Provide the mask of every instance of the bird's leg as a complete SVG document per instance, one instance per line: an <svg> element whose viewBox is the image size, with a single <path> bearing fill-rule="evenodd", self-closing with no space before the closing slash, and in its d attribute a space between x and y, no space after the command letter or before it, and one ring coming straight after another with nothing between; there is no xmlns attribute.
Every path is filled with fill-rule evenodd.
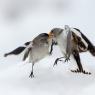
<svg viewBox="0 0 95 95"><path fill-rule="evenodd" d="M33 71L34 63L32 63L32 70L29 77L33 78L34 76Z"/></svg>
<svg viewBox="0 0 95 95"><path fill-rule="evenodd" d="M77 63L78 69L74 70L71 70L71 72L79 73L88 74L90 75L92 73L88 72L87 72L84 70L83 69L80 58L79 52L77 50L73 50L73 54L74 58L75 59Z"/></svg>
<svg viewBox="0 0 95 95"><path fill-rule="evenodd" d="M53 50L53 47L54 43L52 39L52 44L51 45L49 54L51 55Z"/></svg>
<svg viewBox="0 0 95 95"><path fill-rule="evenodd" d="M49 54L51 55L53 50L53 46L58 44L57 43L57 41L56 43L53 39L52 41L52 44L51 45Z"/></svg>

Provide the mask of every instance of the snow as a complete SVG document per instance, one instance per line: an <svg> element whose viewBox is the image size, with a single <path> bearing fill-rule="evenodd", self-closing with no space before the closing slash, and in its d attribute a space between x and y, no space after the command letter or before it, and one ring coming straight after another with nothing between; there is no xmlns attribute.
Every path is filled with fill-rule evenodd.
<svg viewBox="0 0 95 95"><path fill-rule="evenodd" d="M78 74L70 72L71 69L75 69L76 68L76 64L73 59L68 63L64 63L60 62L57 66L53 67L53 64L56 58L62 56L58 47L56 46L53 52L53 56L48 56L36 64L35 63L34 69L34 73L35 77L31 79L29 75L31 71L31 64L26 63L22 61L23 54L22 54L18 56L10 56L6 58L3 57L4 53L8 52L12 50L26 42L31 40L39 34L39 33L48 32L53 28L55 27L59 27L63 28L65 24L66 25L70 25L72 27L76 27L82 30L82 31L95 45L95 38L94 40L95 34L94 30L95 20L95 13L94 9L95 9L94 3L95 5L95 0L38 0L0 0L0 95L91 95L89 94L93 95L95 94L94 90L95 86L95 59L89 52L81 54L81 58L84 69L91 72L93 74L89 75Z"/></svg>

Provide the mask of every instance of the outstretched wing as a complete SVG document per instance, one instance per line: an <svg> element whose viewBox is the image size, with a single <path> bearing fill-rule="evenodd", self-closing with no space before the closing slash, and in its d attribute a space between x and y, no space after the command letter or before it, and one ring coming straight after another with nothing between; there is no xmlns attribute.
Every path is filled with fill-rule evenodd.
<svg viewBox="0 0 95 95"><path fill-rule="evenodd" d="M27 42L22 46L19 47L8 53L4 54L4 57L6 57L10 55L18 55L24 51L26 47L30 44L30 40L29 42Z"/></svg>
<svg viewBox="0 0 95 95"><path fill-rule="evenodd" d="M88 50L94 57L95 55L95 47L91 42L80 30L76 28L73 29L75 29L79 32L80 32L82 37L86 42L88 45Z"/></svg>

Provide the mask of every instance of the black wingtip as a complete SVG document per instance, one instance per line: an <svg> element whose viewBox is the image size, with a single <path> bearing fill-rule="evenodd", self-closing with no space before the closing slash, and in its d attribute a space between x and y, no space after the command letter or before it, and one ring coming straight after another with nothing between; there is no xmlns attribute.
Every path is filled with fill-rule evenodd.
<svg viewBox="0 0 95 95"><path fill-rule="evenodd" d="M4 57L7 57L8 56L7 52L5 55L4 53Z"/></svg>

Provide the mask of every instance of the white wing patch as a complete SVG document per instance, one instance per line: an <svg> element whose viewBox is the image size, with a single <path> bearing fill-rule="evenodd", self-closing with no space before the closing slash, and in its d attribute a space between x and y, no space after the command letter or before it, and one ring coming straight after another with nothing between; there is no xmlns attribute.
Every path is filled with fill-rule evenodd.
<svg viewBox="0 0 95 95"><path fill-rule="evenodd" d="M82 41L85 45L87 48L88 46L87 42L82 38L84 37L82 37L80 32L73 28L71 28L71 32L72 30L76 35L80 37Z"/></svg>

